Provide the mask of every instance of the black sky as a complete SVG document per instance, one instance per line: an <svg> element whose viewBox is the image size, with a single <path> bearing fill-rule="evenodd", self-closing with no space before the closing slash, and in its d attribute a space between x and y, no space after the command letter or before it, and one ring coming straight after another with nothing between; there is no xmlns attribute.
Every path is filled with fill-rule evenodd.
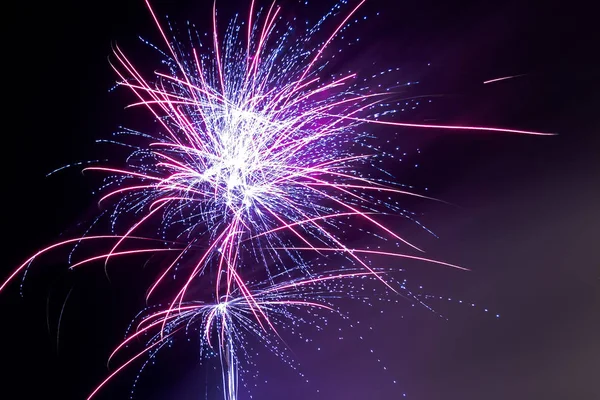
<svg viewBox="0 0 600 400"><path fill-rule="evenodd" d="M380 1L372 0L364 12L382 11L381 19L361 32L362 46L349 62L359 69L367 60L403 68L406 79L420 81L416 94L444 94L430 114L452 124L467 122L555 132L560 136L543 138L510 135L439 133L407 130L399 139L410 155L396 172L406 182L460 207L447 207L425 202L410 204L440 239L410 231L429 255L470 267L474 272L459 274L434 268L408 264L407 279L445 297L471 300L479 306L473 310L446 302L431 303L451 319L445 322L424 310L416 311L407 304L383 307L383 314L356 308L355 316L375 329L365 347L350 330L341 341L337 330L317 336L326 350L314 356L299 344L298 353L311 381L310 385L266 356L263 375L271 380L254 391L257 399L399 399L402 393L415 400L536 399L600 399L600 231L600 126L598 122L600 65L597 61L598 31L592 10L573 2ZM57 167L79 160L111 158L110 148L94 144L95 139L106 138L120 125L136 125L141 117L123 109L129 99L123 92L107 93L115 79L106 59L115 40L134 57L142 46L138 34L159 41L142 0L109 0L102 2L21 3L5 6L4 69L3 246L2 276L6 276L20 261L94 213L93 181L74 170L48 178L43 175ZM18 296L18 283L0 296L3 373L0 377L5 399L81 399L106 376L105 359L140 306L143 288L129 289L139 268L117 273L110 284L99 267L74 276L65 272L59 256L35 267L25 286L25 299ZM176 349L140 381L139 399L202 399L204 377L193 364L195 348L186 345ZM155 1L158 14L169 14L173 20L206 26L212 1ZM134 374L126 374L98 398L127 399ZM521 78L483 86L483 80L514 74L528 74ZM63 317L58 346L56 326L63 301L73 286ZM245 3L237 1L222 5L225 14ZM498 320L481 311L479 304L502 316ZM377 358L389 368L384 372Z"/></svg>

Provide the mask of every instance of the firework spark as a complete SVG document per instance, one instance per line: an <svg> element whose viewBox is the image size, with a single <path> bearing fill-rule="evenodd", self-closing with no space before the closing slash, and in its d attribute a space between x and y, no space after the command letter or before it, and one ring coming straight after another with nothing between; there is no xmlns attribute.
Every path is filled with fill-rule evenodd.
<svg viewBox="0 0 600 400"><path fill-rule="evenodd" d="M527 74L517 74L519 75L514 75L501 77L484 81L483 84L488 84L502 81L517 78L522 77L526 75Z"/></svg>
<svg viewBox="0 0 600 400"><path fill-rule="evenodd" d="M163 68L148 77L116 45L111 65L120 78L119 85L128 88L138 99L129 107L144 107L158 123L157 133L150 135L127 129L118 133L136 137L134 148L122 166L91 166L83 170L108 174L99 200L112 220L113 235L85 236L50 245L27 260L0 286L0 291L42 254L61 246L89 241L111 241L109 250L71 264L71 269L102 259L106 266L110 259L140 253L175 252L171 262L158 275L147 293L147 300L161 291L170 295L167 307L144 317L135 330L117 348L111 359L136 337L149 335L146 348L127 360L91 393L90 398L125 367L144 355L154 354L172 340L174 334L200 321L204 345L218 352L223 370L224 398L230 400L237 398L241 330L263 338L268 334L278 336L277 322L280 317L295 318L290 309L305 307L328 312L336 309L325 300L324 289L330 281L363 278L376 279L396 293L399 289L371 263L370 255L412 259L459 269L463 267L411 254L422 250L382 223L385 215L410 216L394 201L383 201L377 197L413 196L435 200L396 184L393 180L374 178L364 172L374 166L382 152L367 142L370 136L366 127L371 124L410 128L501 132L540 135L547 133L490 127L417 124L381 119L397 112L392 108L382 112L398 95L390 87L378 91L357 73L333 74L329 69L331 47L363 6L364 0L356 2L344 12L343 2L336 5L301 37L293 24L284 22L281 8L274 3L264 9L251 2L247 20L243 25L235 17L220 38L215 4L212 11L213 29L209 45L189 30L187 43L170 36L148 2L148 8L164 41ZM405 248L405 252L348 247L346 232L355 224L371 231L373 236ZM337 253L350 269L329 275L314 269L307 259ZM194 285L212 286L211 301L201 303L189 293ZM261 285L250 284L247 275L262 270L268 277ZM337 21L329 34L324 35L325 21ZM302 277L290 277L291 270Z"/></svg>

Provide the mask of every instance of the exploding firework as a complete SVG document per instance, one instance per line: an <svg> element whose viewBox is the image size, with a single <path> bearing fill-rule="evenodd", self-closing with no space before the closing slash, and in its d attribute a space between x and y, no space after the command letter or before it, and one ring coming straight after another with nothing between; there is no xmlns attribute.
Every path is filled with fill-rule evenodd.
<svg viewBox="0 0 600 400"><path fill-rule="evenodd" d="M320 20L300 36L294 24L285 22L276 3L262 9L252 1L244 24L235 17L220 37L215 4L212 11L213 31L208 44L190 29L188 42L170 36L148 3L148 7L164 41L163 68L147 78L117 45L111 65L120 78L118 85L128 88L138 99L129 107L144 107L159 125L154 135L126 129L116 134L134 138L127 145L134 148L121 166L91 166L84 170L108 174L100 201L111 221L112 235L86 235L55 244L30 257L1 285L1 290L43 253L64 245L103 241L111 244L107 251L71 264L72 269L101 259L106 265L111 258L143 253L171 252L176 254L148 288L147 301L153 296L169 296L166 307L146 314L114 352L119 352L135 338L145 337L146 348L128 359L91 393L91 397L126 366L143 356L153 355L172 340L175 334L201 324L202 346L220 356L225 400L236 400L244 334L260 337L272 350L283 319L294 320L297 308L310 308L316 314L337 310L328 297L350 295L349 291L333 290L334 281L374 279L396 294L401 290L372 263L371 256L412 259L464 270L459 266L419 256L420 249L383 223L384 216L395 215L411 218L396 199L401 196L428 197L396 184L390 176L375 178L366 171L375 169L383 151L369 144L369 125L417 128L508 132L539 135L543 133L488 127L404 123L394 120L394 87L378 88L357 73L332 73L328 69L335 40L350 24L365 0L349 6L339 2ZM356 225L384 243L392 242L391 250L349 247L346 237ZM335 272L316 269L310 259L339 255ZM198 300L191 289L196 286L211 287L209 299ZM248 280L250 274L265 274L266 278L255 284ZM334 28L321 39L328 21L335 20Z"/></svg>

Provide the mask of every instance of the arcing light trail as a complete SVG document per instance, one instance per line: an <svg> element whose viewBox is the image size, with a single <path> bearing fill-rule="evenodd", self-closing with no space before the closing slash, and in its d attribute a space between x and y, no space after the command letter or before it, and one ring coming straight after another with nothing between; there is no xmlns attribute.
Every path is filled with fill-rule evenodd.
<svg viewBox="0 0 600 400"><path fill-rule="evenodd" d="M108 251L72 264L73 268L102 259L106 265L111 258L150 252L178 252L149 288L148 299L160 291L171 294L167 307L148 316L116 350L120 352L133 338L152 333L145 349L126 361L91 393L90 398L126 365L165 346L177 332L196 322L201 322L205 346L217 349L223 370L224 399L237 399L240 342L237 337L241 328L262 338L269 333L279 336L274 319L282 315L293 319L293 308L306 307L332 311L319 291L304 290L334 280L369 276L396 292L390 281L373 267L369 255L401 257L462 269L455 265L409 254L349 248L347 231L356 223L370 226L375 236L405 247L407 251L422 251L383 223L381 215L405 215L397 202L377 200L377 195L426 197L362 172L370 168L381 151L367 142L367 124L414 128L499 132L541 135L546 133L490 127L415 124L380 119L380 115L393 115L395 111L375 112L396 96L392 91L375 89L354 73L332 75L328 70L330 49L366 0L362 0L343 12L345 2L338 3L316 24L299 37L293 23L285 23L279 6L274 3L264 9L251 2L245 29L235 16L221 40L217 27L216 4L213 8L213 33L209 47L188 29L189 43L170 38L148 2L148 7L168 51L163 53L166 71L156 71L149 80L116 45L112 67L120 78L119 84L129 89L138 98L130 107L144 106L159 126L155 136L127 130L137 141L124 166L87 167L84 171L109 174L100 201L104 207L112 205L111 217L113 229L124 233L105 236L85 236L50 245L27 260L0 287L0 291L39 256L59 246L91 240L113 241ZM308 267L307 250L315 257L335 252L348 262L352 271L331 274ZM190 295L190 289L199 285L213 287L211 302L200 302ZM266 273L265 287L257 289L247 281L248 273ZM320 37L329 19L338 20L328 36ZM161 244L134 248L132 243ZM302 277L284 275L293 270Z"/></svg>
<svg viewBox="0 0 600 400"><path fill-rule="evenodd" d="M517 78L522 77L526 75L527 74L517 74L519 75L514 75L501 77L484 81L483 84L488 84L502 81Z"/></svg>

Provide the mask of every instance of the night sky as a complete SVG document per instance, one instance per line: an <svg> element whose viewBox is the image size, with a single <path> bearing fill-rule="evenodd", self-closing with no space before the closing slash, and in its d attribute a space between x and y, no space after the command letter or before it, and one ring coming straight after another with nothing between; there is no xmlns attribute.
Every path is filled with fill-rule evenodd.
<svg viewBox="0 0 600 400"><path fill-rule="evenodd" d="M402 79L421 82L411 94L437 94L435 105L414 118L436 118L439 122L484 124L560 133L553 138L502 134L438 132L406 129L398 138L408 157L393 170L400 180L455 205L410 200L409 206L439 239L404 224L396 226L431 256L471 268L468 274L422 264L401 264L410 284L453 301L433 301L429 304L449 318L448 322L410 303L386 304L376 310L358 306L348 311L368 329L362 342L356 339L363 331L349 329L339 332L337 323L316 336L313 347L297 342L296 352L310 384L268 354L260 357L262 376L269 381L253 390L254 399L401 399L403 393L413 400L600 399L600 126L598 122L600 65L596 60L598 28L592 12L572 2L557 2L393 1L371 0L362 13L382 12L378 21L361 27L361 46L345 62L358 71L373 60L382 68L399 66ZM124 90L108 93L116 78L107 61L111 43L118 42L138 65L147 60L153 69L158 60L136 39L139 34L159 44L159 38L142 0L70 1L39 4L25 2L4 11L4 92L2 221L4 258L0 270L3 277L29 255L88 221L97 210L92 192L99 181L74 169L46 178L45 173L71 162L111 158L112 147L93 142L108 137L119 125L152 130L142 111L122 110L131 98ZM108 374L104 362L141 306L148 278L140 279L144 258L112 268L110 283L100 265L75 274L66 272L63 253L38 262L25 283L24 298L19 297L18 282L0 295L3 399L83 399ZM181 341L142 376L135 399L203 399L207 379L216 378L197 365L197 348ZM183 24L188 19L208 30L212 1L156 1L155 11ZM128 399L136 367L131 368L102 392L98 399ZM224 20L234 10L247 10L245 1L218 2ZM517 73L524 77L486 85L482 81ZM67 294L67 301L57 342L58 319ZM457 298L474 303L475 307L456 304ZM239 400L250 399L243 389Z"/></svg>

